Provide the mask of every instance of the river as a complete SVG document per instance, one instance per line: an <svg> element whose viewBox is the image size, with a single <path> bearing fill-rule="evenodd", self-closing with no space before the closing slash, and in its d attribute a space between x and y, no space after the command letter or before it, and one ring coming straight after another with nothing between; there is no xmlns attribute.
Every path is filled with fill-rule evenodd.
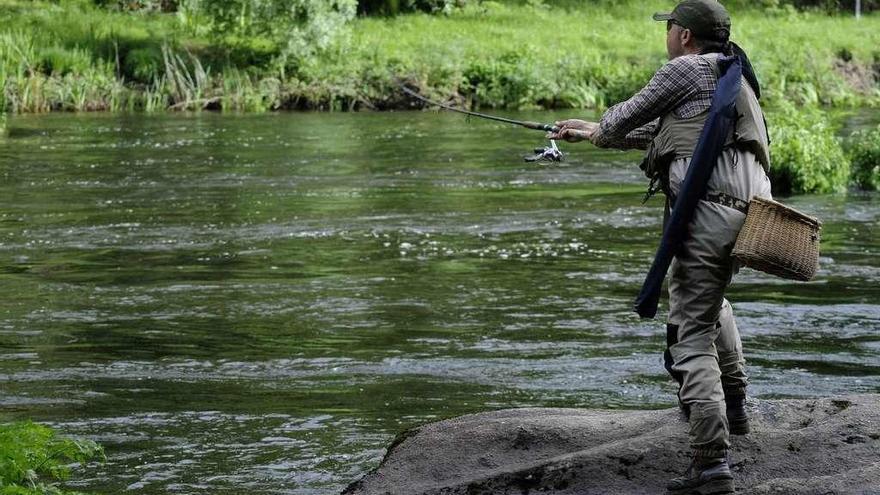
<svg viewBox="0 0 880 495"><path fill-rule="evenodd" d="M340 114L55 115L11 117L8 137L0 143L2 169L0 251L2 265L0 347L0 420L32 418L105 445L108 461L76 469L67 487L99 493L166 494L332 494L376 466L393 436L407 427L460 414L508 407L672 408L675 390L662 369L663 321L640 320L630 309L659 239L662 199L641 202L646 183L636 165L640 155L562 143L567 161L551 165L524 164L521 156L544 142L540 133L436 112ZM824 220L821 269L812 283L789 282L743 269L729 292L742 335L754 396L759 398L827 396L880 390L880 193L851 193L847 195L797 196L782 201ZM549 121L562 114L511 114Z"/></svg>

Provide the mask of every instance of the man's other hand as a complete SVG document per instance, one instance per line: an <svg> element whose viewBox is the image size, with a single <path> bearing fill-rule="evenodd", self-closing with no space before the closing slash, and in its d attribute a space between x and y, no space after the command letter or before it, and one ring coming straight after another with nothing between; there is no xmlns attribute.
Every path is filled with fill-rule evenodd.
<svg viewBox="0 0 880 495"><path fill-rule="evenodd" d="M591 140L593 133L599 128L599 124L595 122L591 122L577 119L568 119L568 120L555 121L554 125L559 128L558 131L548 133L547 137L551 139L561 139L570 142L577 142L585 140Z"/></svg>

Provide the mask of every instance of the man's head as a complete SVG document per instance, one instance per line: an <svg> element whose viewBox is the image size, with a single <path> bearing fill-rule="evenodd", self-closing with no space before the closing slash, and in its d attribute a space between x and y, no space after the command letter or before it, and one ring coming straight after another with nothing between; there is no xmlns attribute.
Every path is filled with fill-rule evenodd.
<svg viewBox="0 0 880 495"><path fill-rule="evenodd" d="M715 0L684 0L676 6L671 13L657 13L653 15L654 20L667 22L667 52L670 60L682 55L704 51L707 47L715 44L722 46L728 41L730 34L730 17L725 8Z"/></svg>

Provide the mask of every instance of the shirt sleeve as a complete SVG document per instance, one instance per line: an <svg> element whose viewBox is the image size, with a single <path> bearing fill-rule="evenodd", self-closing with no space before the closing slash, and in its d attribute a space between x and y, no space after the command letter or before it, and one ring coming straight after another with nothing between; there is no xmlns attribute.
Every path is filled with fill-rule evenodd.
<svg viewBox="0 0 880 495"><path fill-rule="evenodd" d="M603 114L598 130L594 134L592 140L595 145L603 148L638 149L646 149L659 123L659 117L678 107L681 103L699 93L700 75L699 56L682 56L671 60L658 70L646 86L629 99L611 107Z"/></svg>

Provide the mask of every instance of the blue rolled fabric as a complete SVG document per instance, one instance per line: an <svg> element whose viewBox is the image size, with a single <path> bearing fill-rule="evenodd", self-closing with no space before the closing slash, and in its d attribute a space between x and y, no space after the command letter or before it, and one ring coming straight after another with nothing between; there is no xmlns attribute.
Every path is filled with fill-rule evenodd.
<svg viewBox="0 0 880 495"><path fill-rule="evenodd" d="M741 86L742 65L738 56L717 58L721 75L717 83L708 115L665 228L658 250L635 303L635 311L643 318L652 318L656 316L662 284L673 258L677 253L687 236L688 228L699 200L705 197L707 184L723 148L736 117L735 102Z"/></svg>

